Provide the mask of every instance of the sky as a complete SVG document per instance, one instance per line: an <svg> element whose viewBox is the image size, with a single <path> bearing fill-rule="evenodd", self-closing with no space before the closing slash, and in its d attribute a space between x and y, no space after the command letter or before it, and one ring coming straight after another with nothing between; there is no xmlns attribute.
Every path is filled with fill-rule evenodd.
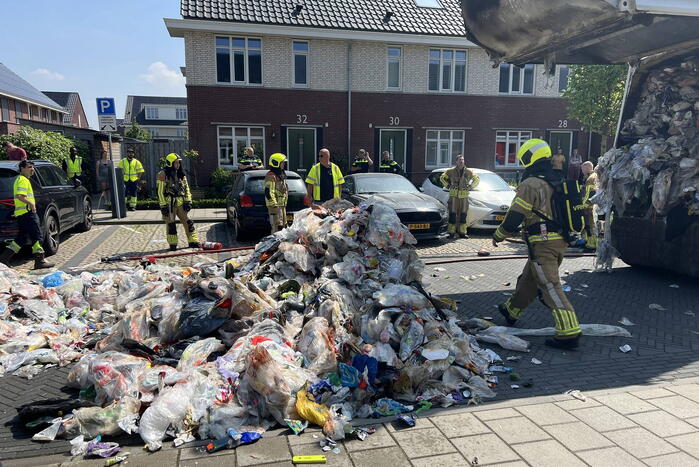
<svg viewBox="0 0 699 467"><path fill-rule="evenodd" d="M123 118L126 95L187 96L180 68L184 63L184 46L182 38L170 38L162 18L180 18L178 0L1 0L3 23L0 32L0 62L41 91L78 91L91 128L97 128L96 106L95 99L99 97L115 97L118 118Z"/></svg>

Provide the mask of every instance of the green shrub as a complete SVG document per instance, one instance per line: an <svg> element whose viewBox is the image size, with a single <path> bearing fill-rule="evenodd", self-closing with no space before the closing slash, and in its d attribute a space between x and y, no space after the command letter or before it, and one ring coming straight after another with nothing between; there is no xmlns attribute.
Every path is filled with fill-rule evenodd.
<svg viewBox="0 0 699 467"><path fill-rule="evenodd" d="M219 167L214 170L211 174L211 184L213 188L217 194L221 195L225 194L225 187L232 185L232 171Z"/></svg>

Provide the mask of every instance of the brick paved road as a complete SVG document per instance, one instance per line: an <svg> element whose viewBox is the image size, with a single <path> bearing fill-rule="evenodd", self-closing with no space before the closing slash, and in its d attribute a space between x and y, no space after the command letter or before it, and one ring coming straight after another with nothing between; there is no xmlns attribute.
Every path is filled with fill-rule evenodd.
<svg viewBox="0 0 699 467"><path fill-rule="evenodd" d="M630 339L602 337L586 338L580 349L574 352L551 351L542 345L543 338L529 338L533 350L520 361L512 365L523 380L532 379L533 387L513 390L506 378L502 378L496 403L517 398L559 395L570 387L586 391L669 381L688 376L699 376L699 364L695 363L699 339L697 317L686 313L691 310L698 313L699 286L686 279L642 271L619 265L612 274L591 273L591 258L567 259L560 270L570 271L563 277L572 288L570 296L582 323L615 323L625 316L637 325L629 327L634 336ZM511 292L517 276L524 260L499 260L444 265L445 271L435 272L432 265L426 269L425 278L431 292L459 300L463 317L493 317L499 322L495 306ZM58 441L45 445L33 443L14 426L15 407L29 401L75 394L63 385L67 369L54 369L27 381L10 375L0 379L0 459L66 453L69 449L66 441ZM66 238L56 259L60 266L80 266L79 270L104 256L125 252L157 252L164 249L162 226L98 226L89 233ZM420 254L427 258L469 256L489 243L487 236L453 242L433 242L419 246ZM342 451L344 464L364 465L361 452L370 447L392 447L398 442L403 450L373 453L381 457L395 455L404 460L410 441L406 435L372 436L378 445L344 446ZM521 321L522 327L543 327L552 325L551 316L539 303L535 303ZM227 245L235 245L223 224L198 224L202 239L222 241ZM193 456L190 450L163 452L163 465L174 465L179 457L181 465L188 465ZM246 465L284 460L258 454L243 459L239 451L237 464ZM628 342L634 350L627 354L620 353L617 347ZM651 302L665 306L666 311L654 311L647 308ZM521 245L507 245L507 253L521 253ZM187 258L190 262L215 259L217 255L208 255L204 258ZM199 466L213 464L214 459L196 459ZM490 346L504 357L516 354ZM531 356L544 363L538 366L531 364ZM461 276L481 276L467 282ZM275 448L264 444L271 454ZM440 443L439 437L435 431L435 443ZM504 247L495 253L505 253Z"/></svg>

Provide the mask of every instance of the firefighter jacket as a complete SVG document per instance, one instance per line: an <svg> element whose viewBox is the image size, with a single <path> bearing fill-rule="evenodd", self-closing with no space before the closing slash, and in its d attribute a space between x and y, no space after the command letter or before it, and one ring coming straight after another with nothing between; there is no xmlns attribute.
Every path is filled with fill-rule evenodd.
<svg viewBox="0 0 699 467"><path fill-rule="evenodd" d="M157 187L159 203L161 207L165 207L169 205L171 201L175 201L178 206L186 202L190 202L191 204L192 198L186 176L181 178L177 177L168 177L165 170L161 170L157 176Z"/></svg>
<svg viewBox="0 0 699 467"><path fill-rule="evenodd" d="M286 207L288 200L288 188L285 180L281 178L272 171L266 173L265 182L265 202L267 207Z"/></svg>
<svg viewBox="0 0 699 467"><path fill-rule="evenodd" d="M133 182L138 181L139 177L144 171L143 167L140 161L134 158L130 161L126 158L120 161L118 167L122 169L123 173L123 180L126 182L130 181Z"/></svg>
<svg viewBox="0 0 699 467"><path fill-rule="evenodd" d="M454 167L445 171L440 177L440 181L445 188L449 189L449 196L460 199L466 199L469 195L469 191L477 186L480 181L479 177L469 169L465 167L460 170Z"/></svg>

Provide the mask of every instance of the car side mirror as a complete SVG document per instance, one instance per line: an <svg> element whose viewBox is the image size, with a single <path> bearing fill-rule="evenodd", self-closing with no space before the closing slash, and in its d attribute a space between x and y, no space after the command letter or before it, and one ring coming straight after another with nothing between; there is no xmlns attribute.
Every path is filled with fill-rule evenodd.
<svg viewBox="0 0 699 467"><path fill-rule="evenodd" d="M74 188L78 188L82 186L82 181L80 179L74 178L73 180L73 184Z"/></svg>
<svg viewBox="0 0 699 467"><path fill-rule="evenodd" d="M341 191L343 195L344 194L348 195L350 194L350 190L349 187L345 187L343 186Z"/></svg>

